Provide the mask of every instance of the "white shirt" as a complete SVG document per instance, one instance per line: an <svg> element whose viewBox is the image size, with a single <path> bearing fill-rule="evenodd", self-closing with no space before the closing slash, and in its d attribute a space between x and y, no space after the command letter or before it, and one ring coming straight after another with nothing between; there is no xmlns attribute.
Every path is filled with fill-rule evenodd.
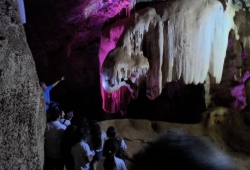
<svg viewBox="0 0 250 170"><path fill-rule="evenodd" d="M70 125L72 123L70 121L64 118L63 118L59 120L60 122L61 123L66 126L66 127Z"/></svg>
<svg viewBox="0 0 250 170"><path fill-rule="evenodd" d="M127 148L127 147L124 140L122 139L121 138L121 143L120 148L123 148L121 149L126 150Z"/></svg>
<svg viewBox="0 0 250 170"><path fill-rule="evenodd" d="M46 141L45 148L45 155L51 158L62 158L61 151L60 153L61 147L61 141L64 131L66 128L67 127L63 125L58 121L52 121L47 124L45 134Z"/></svg>
<svg viewBox="0 0 250 170"><path fill-rule="evenodd" d="M115 157L115 161L116 167L114 170L127 170L126 166L123 160L119 158ZM105 170L103 166L105 159L104 157L102 160L101 158L101 160L97 162L96 166L96 170Z"/></svg>
<svg viewBox="0 0 250 170"><path fill-rule="evenodd" d="M99 152L102 151L106 137L107 137L106 133L103 131L102 130L101 139L102 141L101 148L95 151ZM88 134L87 139L87 143L89 144L90 148L92 148L91 143L92 143L91 140L91 134Z"/></svg>
<svg viewBox="0 0 250 170"><path fill-rule="evenodd" d="M85 158L88 156L94 156L94 151L91 151L88 144L83 141L78 143L77 143L73 146L71 150L71 154L73 155L74 161L74 170L89 170L90 166L89 168L89 164L90 163L86 162Z"/></svg>

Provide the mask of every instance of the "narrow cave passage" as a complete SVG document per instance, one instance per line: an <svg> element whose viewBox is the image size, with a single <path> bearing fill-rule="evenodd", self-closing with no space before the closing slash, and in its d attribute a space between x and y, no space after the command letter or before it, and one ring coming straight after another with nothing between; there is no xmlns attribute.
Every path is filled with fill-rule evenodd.
<svg viewBox="0 0 250 170"><path fill-rule="evenodd" d="M184 81L178 80L180 81L171 82L166 84L160 96L155 99L156 100L150 101L146 96L145 89L141 89L138 99L132 101L129 105L127 111L127 118L141 119L158 120L171 122L186 123L198 123L201 117L201 113L206 109L204 88L203 84L193 85L194 84L186 85L182 82Z"/></svg>

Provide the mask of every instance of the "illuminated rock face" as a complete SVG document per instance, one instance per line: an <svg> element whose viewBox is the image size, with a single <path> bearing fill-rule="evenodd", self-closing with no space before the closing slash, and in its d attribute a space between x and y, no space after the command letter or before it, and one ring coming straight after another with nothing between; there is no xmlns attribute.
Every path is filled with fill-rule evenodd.
<svg viewBox="0 0 250 170"><path fill-rule="evenodd" d="M21 18L18 10L17 1L6 0L5 2L1 2L0 15L0 63L0 118L1 122L0 139L0 170L11 169L19 169L26 170L24 169L42 170L44 161L44 137L45 125L45 104L41 88L39 86L35 65L32 55L27 43L23 25L21 23Z"/></svg>
<svg viewBox="0 0 250 170"><path fill-rule="evenodd" d="M137 93L139 84L143 81L146 82L148 98L152 100L159 96L165 83L177 80L182 78L186 84L192 84L204 83L208 74L215 79L218 84L221 80L224 60L228 43L228 36L231 29L235 30L237 36L237 31L233 19L235 11L230 2L224 6L219 0L200 0L202 1L190 0L188 1L182 0L159 3L152 8L144 9L122 22L116 23L104 32L102 39L100 50L100 58L106 58L104 62L100 62L102 67L101 71L103 88L109 93L120 93L118 89L122 86L127 86L135 98ZM144 73L134 78L138 74L138 70ZM149 69L147 66L147 60L149 64ZM105 94L102 99L105 101ZM113 30L119 30L118 33ZM127 79L131 81L123 81Z"/></svg>

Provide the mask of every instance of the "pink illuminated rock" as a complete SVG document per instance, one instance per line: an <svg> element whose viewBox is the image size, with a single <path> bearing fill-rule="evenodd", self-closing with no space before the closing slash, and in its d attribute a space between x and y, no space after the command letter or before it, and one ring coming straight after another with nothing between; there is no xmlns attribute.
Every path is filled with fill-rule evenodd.
<svg viewBox="0 0 250 170"><path fill-rule="evenodd" d="M250 77L250 72L248 71L246 71L244 75L241 79L239 79L240 84L237 86L231 89L231 95L236 98L235 99L231 104L230 107L235 110L240 111L244 109L247 105L246 95L245 88L245 84L244 84L246 80Z"/></svg>
<svg viewBox="0 0 250 170"><path fill-rule="evenodd" d="M143 9L122 22L116 23L109 28L105 30L100 47L100 61L102 87L109 93L116 93L121 86L127 86L132 95L135 99L142 83L146 84L147 90L147 97L152 100L159 96L165 83L178 80L182 78L186 84L195 84L204 83L205 79L208 74L215 78L216 84L221 81L223 66L227 48L229 31L232 29L236 30L236 38L237 32L233 19L235 12L229 1L225 9L221 1L213 0L209 1L203 0L199 1L193 0L186 1L182 0L165 2L154 5L152 8ZM104 101L108 99L103 94L102 96ZM114 30L123 30L120 32L114 33ZM105 51L106 55L101 51ZM148 61L149 69L147 66Z"/></svg>

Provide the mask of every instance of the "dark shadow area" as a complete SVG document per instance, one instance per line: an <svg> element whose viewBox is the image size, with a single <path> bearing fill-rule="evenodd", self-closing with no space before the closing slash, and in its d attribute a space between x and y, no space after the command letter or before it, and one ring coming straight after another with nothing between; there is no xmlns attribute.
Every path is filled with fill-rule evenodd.
<svg viewBox="0 0 250 170"><path fill-rule="evenodd" d="M232 160L228 156L215 146L215 144L207 141L200 137L183 134L178 134L178 131L173 133L167 134L159 138L148 146L143 152L141 152L135 156L136 160L132 170L155 170L166 169L175 170L179 169L186 170L238 170L238 169Z"/></svg>
<svg viewBox="0 0 250 170"><path fill-rule="evenodd" d="M141 89L138 99L134 100L129 104L126 117L136 119L144 119L166 121L170 122L189 123L197 123L200 121L202 112L204 112L206 108L204 96L205 96L203 84L196 85L190 84L192 85L185 85L180 79L179 81L168 83L165 86L160 96L155 99L156 100L151 101L146 97L145 90L147 89Z"/></svg>

